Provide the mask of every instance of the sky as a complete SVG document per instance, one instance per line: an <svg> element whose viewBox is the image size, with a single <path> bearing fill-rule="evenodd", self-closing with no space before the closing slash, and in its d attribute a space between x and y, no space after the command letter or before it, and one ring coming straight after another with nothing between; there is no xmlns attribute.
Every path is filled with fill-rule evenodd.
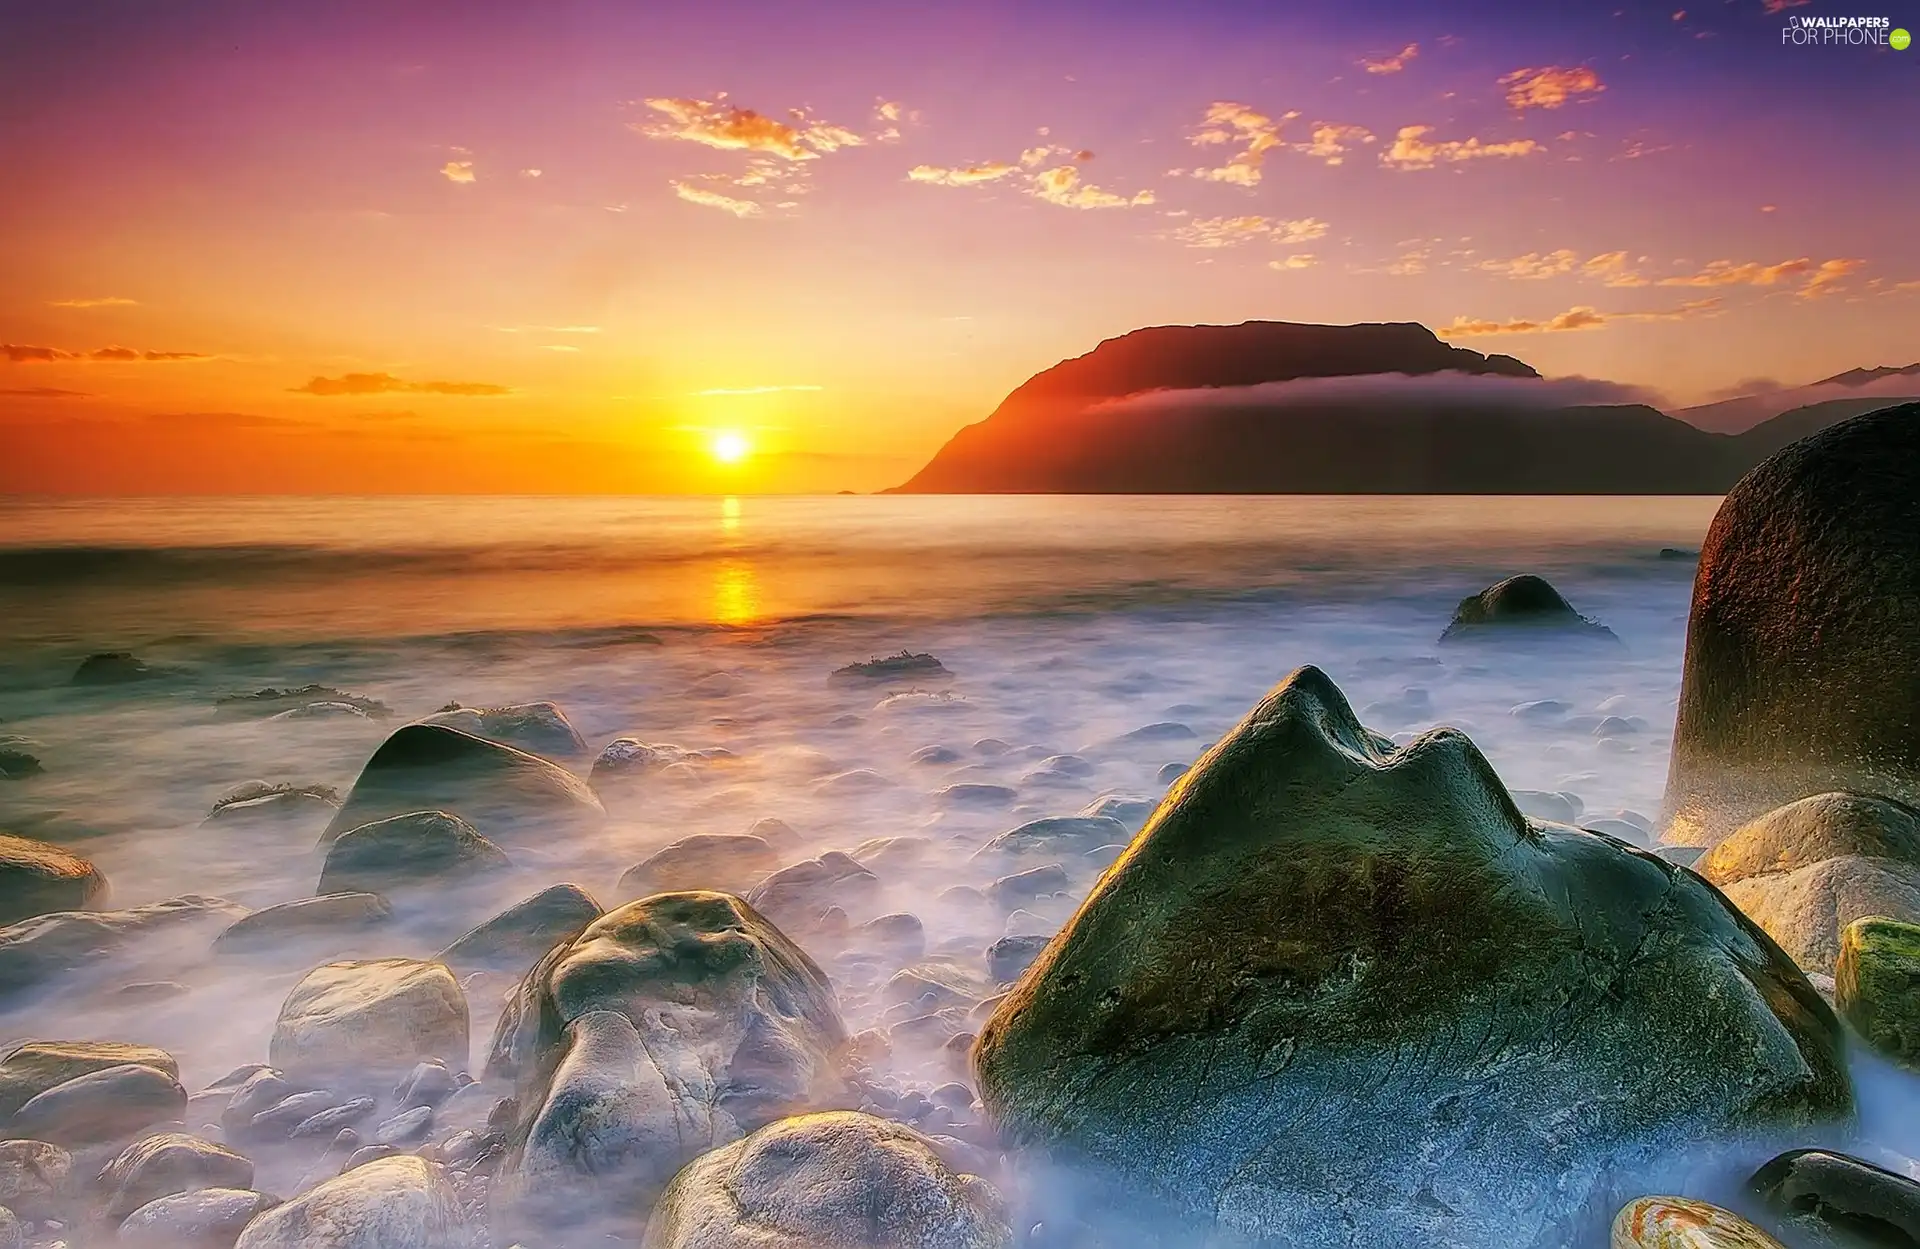
<svg viewBox="0 0 1920 1249"><path fill-rule="evenodd" d="M824 492L893 486L1032 373L1136 327L1171 323L1421 321L1463 347L1514 354L1546 373L1648 387L1673 407L1920 356L1920 244L1910 223L1920 181L1920 50L1849 41L1920 23L1920 0L1712 0L1706 3L1275 3L663 4L543 0L542 4L4 0L0 81L0 491L61 493ZM1805 19L1886 18L1884 27L1793 43Z"/></svg>

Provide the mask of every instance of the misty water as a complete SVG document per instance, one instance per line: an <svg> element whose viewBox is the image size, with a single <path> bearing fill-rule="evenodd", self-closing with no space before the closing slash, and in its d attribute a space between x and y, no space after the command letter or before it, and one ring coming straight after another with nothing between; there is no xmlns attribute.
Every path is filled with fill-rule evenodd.
<svg viewBox="0 0 1920 1249"><path fill-rule="evenodd" d="M1711 498L939 498L493 499L14 502L0 507L0 732L30 738L45 774L0 784L0 827L58 842L94 860L112 881L115 907L201 892L257 908L314 893L319 826L205 823L213 803L248 780L351 787L361 765L393 727L446 706L556 701L588 743L587 755L557 761L584 776L600 746L619 735L720 752L629 797L609 796L606 830L588 839L521 839L510 871L421 904L350 953L428 957L473 924L546 885L571 880L611 908L622 871L689 833L736 833L773 816L799 834L782 859L856 850L882 881L878 894L847 900L851 932L808 949L834 982L850 1032L898 1024L880 989L913 953L859 931L863 920L905 911L923 921L926 953L977 965L1000 936L1054 931L1113 854L1066 864L1073 889L1008 911L955 886L986 890L1003 871L972 856L989 838L1029 818L1078 813L1107 794L1149 801L1292 668L1313 663L1332 675L1370 728L1404 739L1440 723L1467 731L1510 788L1578 796L1580 821L1652 845L1664 785L1696 551L1718 501ZM202 939L145 948L0 1005L0 1037L136 1040L174 1052L189 1091L244 1063L264 1061L277 1007L309 962L216 959ZM1436 644L1459 599L1518 571L1542 574L1623 644L1508 652ZM381 700L394 717L233 718L215 711L218 696L311 682ZM978 1026L979 1015L897 1035L885 1074L902 1091L969 1079L947 1038ZM919 695L829 685L832 669L902 649L935 654L955 679ZM1905 1156L1920 1148L1909 1081L1863 1070L1862 1109L1874 1142ZM95 690L67 684L84 655L114 649L182 670L172 678ZM470 983L475 1075L510 980ZM943 790L970 782L1012 789L1000 804L956 804ZM263 1159L260 1187L291 1190L303 1163ZM121 991L139 981L175 981L187 992L160 999ZM744 892L763 871L714 884Z"/></svg>

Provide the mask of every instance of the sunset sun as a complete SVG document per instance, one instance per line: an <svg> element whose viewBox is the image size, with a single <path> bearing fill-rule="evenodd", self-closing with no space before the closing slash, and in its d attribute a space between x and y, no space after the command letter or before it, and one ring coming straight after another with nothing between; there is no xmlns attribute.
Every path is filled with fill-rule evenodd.
<svg viewBox="0 0 1920 1249"><path fill-rule="evenodd" d="M751 452L751 444L744 434L734 431L726 431L715 435L710 445L710 452L715 459L725 464L736 464L745 459Z"/></svg>

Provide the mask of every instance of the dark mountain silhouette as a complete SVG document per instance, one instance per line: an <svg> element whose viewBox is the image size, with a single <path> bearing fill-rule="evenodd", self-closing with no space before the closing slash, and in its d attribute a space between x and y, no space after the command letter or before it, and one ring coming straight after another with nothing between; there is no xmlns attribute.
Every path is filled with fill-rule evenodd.
<svg viewBox="0 0 1920 1249"><path fill-rule="evenodd" d="M1017 388L986 420L961 429L899 493L1720 493L1777 447L1861 410L1823 404L1782 414L1739 437L1709 432L1640 404L1557 406L1533 398L1529 385L1489 379L1538 379L1538 373L1516 359L1450 347L1419 324L1331 326L1254 322L1236 326L1155 327L1106 341L1092 352L1044 370ZM1302 381L1339 378L1356 384Z"/></svg>
<svg viewBox="0 0 1920 1249"><path fill-rule="evenodd" d="M1839 385L1853 387L1864 385L1886 377L1899 376L1911 376L1920 377L1920 362L1903 366L1880 366L1872 368L1855 368L1821 380L1813 385Z"/></svg>

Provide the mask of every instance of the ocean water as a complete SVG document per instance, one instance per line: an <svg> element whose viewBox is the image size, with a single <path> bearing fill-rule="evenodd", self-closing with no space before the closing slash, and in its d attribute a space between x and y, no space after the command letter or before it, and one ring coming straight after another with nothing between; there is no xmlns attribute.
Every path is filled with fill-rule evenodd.
<svg viewBox="0 0 1920 1249"><path fill-rule="evenodd" d="M248 780L350 787L360 766L394 725L457 701L472 707L551 699L573 720L591 753L621 734L732 754L611 810L604 834L515 849L513 871L389 932L377 953L427 955L472 923L547 884L570 879L613 906L620 872L674 839L779 817L801 836L789 859L903 837L881 861L882 896L851 920L904 910L924 921L928 953L972 960L1011 928L1052 930L1071 912L1075 895L1045 900L1014 919L941 900L950 885L992 883L970 851L1025 818L1074 813L1106 793L1157 799L1167 765L1187 764L1297 665L1323 667L1376 731L1408 737L1440 723L1466 730L1511 788L1577 795L1584 818L1653 829L1664 783L1696 550L1718 502L1711 498L754 498L643 500L516 498L8 502L0 505L0 732L31 738L45 774L0 784L0 826L56 839L93 858L113 882L116 906L205 892L257 907L313 893L317 827L235 829L203 822L218 797ZM234 968L210 957L198 946L157 946L54 994L0 1004L0 1037L71 1035L153 1042L178 1054L189 1089L264 1055L277 1006L304 966ZM1458 600L1518 571L1542 574L1623 644L1509 653L1436 645ZM396 719L237 720L215 713L217 696L312 681L384 701ZM943 696L897 699L828 685L833 668L904 649L933 652L954 675ZM857 939L817 951L855 1031L884 1022L880 986L901 960ZM84 655L125 649L180 676L99 690L67 684ZM927 1088L958 1076L938 1049L896 1045L892 1075L903 1088ZM953 809L938 791L961 780L1011 786L1017 797L998 810ZM506 983L470 985L477 1074ZM177 980L188 991L159 1002L116 995L128 980ZM1063 753L1086 761L1074 776L1039 762ZM1146 742L1122 736L1153 723L1173 725ZM948 747L949 762L915 762L927 746Z"/></svg>

